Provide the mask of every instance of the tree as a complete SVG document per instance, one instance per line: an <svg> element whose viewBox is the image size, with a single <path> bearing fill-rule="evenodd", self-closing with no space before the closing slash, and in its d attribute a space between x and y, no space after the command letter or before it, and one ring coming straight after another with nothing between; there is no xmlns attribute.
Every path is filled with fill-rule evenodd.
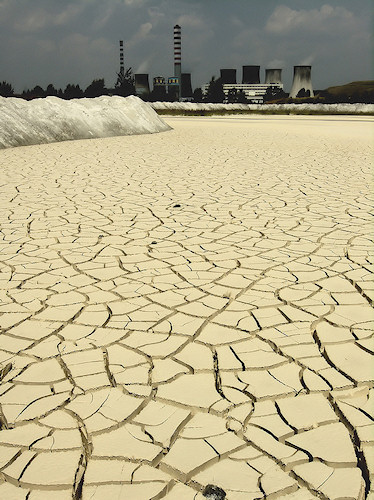
<svg viewBox="0 0 374 500"><path fill-rule="evenodd" d="M84 93L85 97L94 98L94 97L98 97L103 95L107 95L107 89L105 88L105 84L104 79L94 79L91 84L87 87Z"/></svg>
<svg viewBox="0 0 374 500"><path fill-rule="evenodd" d="M14 94L14 90L11 84L6 82L7 81L2 81L0 84L0 96L7 97L13 96Z"/></svg>
<svg viewBox="0 0 374 500"><path fill-rule="evenodd" d="M286 95L285 93L280 87L276 86L269 86L267 89L265 94L263 98L264 103L266 102L284 98Z"/></svg>
<svg viewBox="0 0 374 500"><path fill-rule="evenodd" d="M309 90L305 90L305 88L303 88L298 91L300 92L298 92L296 97L299 98L303 98L310 97L310 92Z"/></svg>
<svg viewBox="0 0 374 500"><path fill-rule="evenodd" d="M239 90L237 88L233 88L228 91L227 99L228 103L239 103L244 104L248 103L248 100L243 90Z"/></svg>
<svg viewBox="0 0 374 500"><path fill-rule="evenodd" d="M115 94L125 97L131 95L135 95L135 82L131 66L123 73L117 73L117 81L115 85Z"/></svg>
<svg viewBox="0 0 374 500"><path fill-rule="evenodd" d="M46 89L46 93L45 91L46 96L56 96L58 95L58 91L55 88L53 84L49 84Z"/></svg>
<svg viewBox="0 0 374 500"><path fill-rule="evenodd" d="M201 88L196 88L193 93L193 102L198 103L202 103L203 101L203 93Z"/></svg>
<svg viewBox="0 0 374 500"><path fill-rule="evenodd" d="M222 82L220 78L216 80L214 76L213 76L209 84L207 92L205 99L206 102L215 103L222 103L225 99L226 98L225 94L223 90L223 86Z"/></svg>
<svg viewBox="0 0 374 500"><path fill-rule="evenodd" d="M63 98L67 99L82 98L84 94L82 90L79 85L69 84L68 83L63 93Z"/></svg>
<svg viewBox="0 0 374 500"><path fill-rule="evenodd" d="M32 90L28 89L23 91L22 93L22 97L26 99L30 99L41 98L45 97L45 92L42 87L41 87L38 85L31 89Z"/></svg>

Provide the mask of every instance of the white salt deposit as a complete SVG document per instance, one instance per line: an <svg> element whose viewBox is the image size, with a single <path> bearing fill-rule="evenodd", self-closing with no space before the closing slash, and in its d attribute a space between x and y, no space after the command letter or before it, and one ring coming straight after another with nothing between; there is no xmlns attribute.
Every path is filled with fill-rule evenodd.
<svg viewBox="0 0 374 500"><path fill-rule="evenodd" d="M233 104L211 103L170 102L155 102L150 105L156 110L169 110L192 111L273 111L275 114L278 111L287 111L289 112L306 111L330 113L374 113L374 104L368 104L356 103L350 104L346 103L332 104L312 104L308 103L300 104L241 104L237 103Z"/></svg>
<svg viewBox="0 0 374 500"><path fill-rule="evenodd" d="M55 142L59 141L127 135L155 133L171 129L156 113L150 106L137 97L131 96L125 98L117 96L103 96L94 99L85 98L81 99L65 100L55 97L50 97L28 101L18 98L8 98L0 97L0 148Z"/></svg>
<svg viewBox="0 0 374 500"><path fill-rule="evenodd" d="M0 149L11 147L71 140L127 135L155 133L171 129L157 114L157 110L198 111L268 111L272 112L283 111L293 113L300 111L306 111L330 113L374 113L374 104L261 104L225 104L178 102L164 102L146 103L137 97L102 96L94 99L87 98L66 100L55 97L50 97L28 101L18 98L9 98L0 97Z"/></svg>

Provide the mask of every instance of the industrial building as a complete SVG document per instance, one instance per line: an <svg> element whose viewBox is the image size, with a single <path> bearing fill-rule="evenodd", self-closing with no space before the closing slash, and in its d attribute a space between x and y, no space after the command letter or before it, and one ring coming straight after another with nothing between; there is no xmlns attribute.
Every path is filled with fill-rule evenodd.
<svg viewBox="0 0 374 500"><path fill-rule="evenodd" d="M266 68L265 73L265 81L261 84L259 65L243 65L242 70L242 77L241 82L237 82L236 69L232 68L225 68L220 70L220 79L226 99L234 92L242 93L249 102L262 103L269 87L283 90L282 75L282 68ZM160 76L153 78L153 97L159 100L167 99L178 100L192 100L193 93L191 79L191 73L182 73L182 37L180 25L175 25L173 30L174 52L174 75L167 78ZM300 66L294 66L294 73L293 82L290 94L290 98L314 96L311 79L311 66ZM149 74L135 74L135 94L146 99L150 95ZM120 76L124 75L123 41L120 41ZM202 87L203 96L208 93L209 82Z"/></svg>
<svg viewBox="0 0 374 500"><path fill-rule="evenodd" d="M220 80L223 86L223 90L227 99L231 90L235 90L238 92L243 92L246 98L250 101L256 103L262 103L265 95L269 87L276 87L283 91L283 85L281 81L281 69L267 69L266 74L265 83L260 84L260 66L254 65L247 65L242 67L242 79L241 83L237 83L236 74L236 69L220 69ZM202 89L205 96L208 92L209 84L205 84Z"/></svg>
<svg viewBox="0 0 374 500"><path fill-rule="evenodd" d="M192 100L192 94L191 73L182 73L181 58L182 53L181 48L181 27L175 24L173 33L174 41L174 75L167 78L160 76L153 78L153 97L159 100L165 99L182 100ZM150 95L149 74L134 74L135 84L135 92L139 97L146 98ZM124 72L123 65L123 42L120 48L120 72Z"/></svg>
<svg viewBox="0 0 374 500"><path fill-rule="evenodd" d="M283 89L282 78L282 69L276 68L269 68L265 70L265 82L260 84L260 66L255 66L243 66L242 71L242 83L236 83L236 69L220 69L220 79L223 85L223 90L227 98L230 91L234 89L239 92L242 91L248 100L255 103L262 103L265 95L269 87ZM314 97L311 76L311 66L302 65L298 65L294 67L293 82L289 97L293 98L300 97ZM204 94L208 92L209 83L202 88Z"/></svg>

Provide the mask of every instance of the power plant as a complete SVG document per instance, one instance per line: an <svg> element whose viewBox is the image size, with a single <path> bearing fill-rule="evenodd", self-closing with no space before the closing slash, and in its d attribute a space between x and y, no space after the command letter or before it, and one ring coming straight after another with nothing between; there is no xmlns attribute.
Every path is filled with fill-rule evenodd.
<svg viewBox="0 0 374 500"><path fill-rule="evenodd" d="M246 65L242 67L242 76L241 83L237 83L236 76L236 69L220 69L220 79L223 87L223 91L227 100L231 93L240 93L244 94L245 98L254 103L262 103L265 95L269 88L270 87L283 91L283 85L281 79L281 69L267 69L266 71L267 79L272 81L265 81L265 83L260 84L260 66L256 65ZM206 95L210 84L205 84L202 89L204 94Z"/></svg>
<svg viewBox="0 0 374 500"><path fill-rule="evenodd" d="M138 96L143 97L141 96L146 96L150 94L149 79L149 75L147 74L135 74L135 91Z"/></svg>
<svg viewBox="0 0 374 500"><path fill-rule="evenodd" d="M281 77L282 69L266 69L265 72L265 84L271 84L269 85L276 84L281 84L282 82Z"/></svg>
<svg viewBox="0 0 374 500"><path fill-rule="evenodd" d="M260 82L260 66L256 66L250 65L252 66L243 66L243 70L242 81L243 84L259 84Z"/></svg>
<svg viewBox="0 0 374 500"><path fill-rule="evenodd" d="M293 98L301 95L301 97L314 97L312 86L311 77L311 66L294 66L294 73L292 86L290 94L290 97Z"/></svg>
<svg viewBox="0 0 374 500"><path fill-rule="evenodd" d="M223 85L224 84L236 84L236 69L221 69L220 72L220 79Z"/></svg>
<svg viewBox="0 0 374 500"><path fill-rule="evenodd" d="M237 70L233 68L226 68L220 69L220 79L226 99L236 93L241 93L247 100L257 103L262 103L270 87L275 91L283 92L282 69L278 68L266 68L264 83L260 81L260 65L243 65L241 83L237 83ZM174 75L167 78L160 76L153 78L153 98L160 100L166 99L171 100L191 100L193 96L191 77L191 73L182 73L182 39L181 26L177 24L173 28L174 68ZM289 97L314 97L311 79L311 66L295 65L292 87ZM135 94L146 99L151 93L149 82L149 75L144 73L138 73L134 75ZM124 68L123 41L120 39L120 70L118 76L124 78ZM202 91L206 96L210 84L202 85Z"/></svg>

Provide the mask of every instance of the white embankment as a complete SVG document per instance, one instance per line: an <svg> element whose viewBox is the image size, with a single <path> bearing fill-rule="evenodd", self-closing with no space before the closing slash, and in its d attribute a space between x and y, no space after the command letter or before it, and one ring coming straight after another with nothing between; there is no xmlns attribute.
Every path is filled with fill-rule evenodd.
<svg viewBox="0 0 374 500"><path fill-rule="evenodd" d="M65 100L55 97L49 97L28 101L18 98L9 98L0 97L0 149L4 148L61 141L127 135L155 133L171 129L156 113L149 105L137 97L131 96L125 98L117 96L103 96L96 98L88 98Z"/></svg>
<svg viewBox="0 0 374 500"><path fill-rule="evenodd" d="M280 111L295 113L299 111L305 112L306 111L320 113L329 113L333 114L338 113L346 114L374 113L374 104L353 103L325 104L312 104L308 103L298 104L241 104L237 103L233 104L176 102L155 102L149 104L157 111L169 110L178 111L188 111L192 112L197 111L240 111L263 112L263 111L276 113Z"/></svg>

